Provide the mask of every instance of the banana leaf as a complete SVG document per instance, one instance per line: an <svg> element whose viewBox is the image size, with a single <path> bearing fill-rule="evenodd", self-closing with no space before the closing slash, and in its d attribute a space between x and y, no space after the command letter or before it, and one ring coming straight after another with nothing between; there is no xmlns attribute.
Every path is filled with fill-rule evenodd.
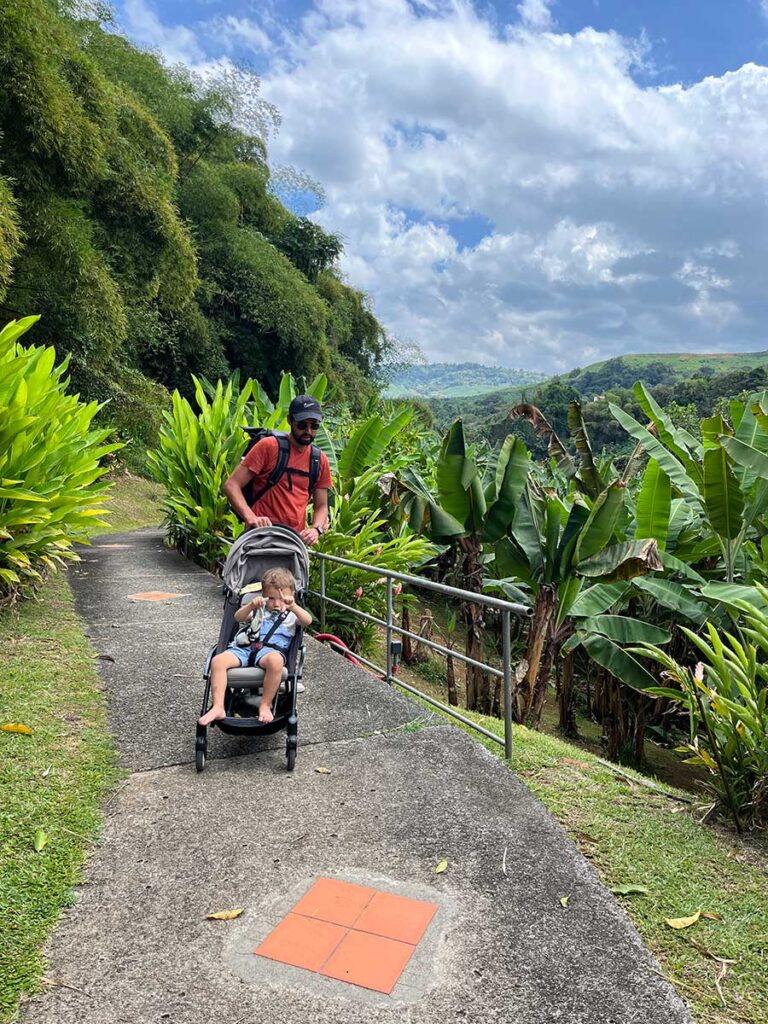
<svg viewBox="0 0 768 1024"><path fill-rule="evenodd" d="M575 501L570 511L560 542L556 558L557 565L556 574L559 579L565 579L570 573L574 551L584 526L590 515L589 509L579 501Z"/></svg>
<svg viewBox="0 0 768 1024"><path fill-rule="evenodd" d="M703 624L708 618L709 610L705 604L697 599L687 588L680 584L664 578L648 576L634 579L632 585L652 597L662 606L685 617L696 624Z"/></svg>
<svg viewBox="0 0 768 1024"><path fill-rule="evenodd" d="M652 458L648 462L643 478L641 488L637 496L636 507L636 525L634 535L634 539L655 538L662 551L666 544L669 528L671 505L671 485L669 477L661 468L658 462Z"/></svg>
<svg viewBox="0 0 768 1024"><path fill-rule="evenodd" d="M629 589L631 584L627 581L620 581L613 583L602 583L594 584L581 592L570 608L570 614L574 617L588 617L600 614L614 606L622 599Z"/></svg>
<svg viewBox="0 0 768 1024"><path fill-rule="evenodd" d="M435 473L438 492L439 505L470 532L478 532L482 525L482 521L486 510L485 500L476 464L466 453L462 420L458 419L451 425L444 438Z"/></svg>
<svg viewBox="0 0 768 1024"><path fill-rule="evenodd" d="M605 484L595 464L593 453L587 430L583 420L581 405L577 400L568 404L567 419L568 428L580 458L579 476L585 487L586 493L594 500L605 488Z"/></svg>
<svg viewBox="0 0 768 1024"><path fill-rule="evenodd" d="M651 624L628 616L602 614L593 616L580 623L579 630L586 633L598 633L623 645L631 643L665 644L669 642L670 636L669 632Z"/></svg>
<svg viewBox="0 0 768 1024"><path fill-rule="evenodd" d="M710 581L701 589L702 596L709 600L735 607L734 601L744 601L756 608L765 609L768 605L768 601L757 587L741 584Z"/></svg>
<svg viewBox="0 0 768 1024"><path fill-rule="evenodd" d="M508 435L503 444L496 467L496 497L488 506L483 535L491 544L498 540L508 532L513 520L515 509L526 483L530 466L530 454L522 441L514 435Z"/></svg>
<svg viewBox="0 0 768 1024"><path fill-rule="evenodd" d="M639 423L615 404L609 403L610 410L614 417L629 434L642 444L649 456L657 461L661 467L682 494L691 500L700 501L700 494L695 482L689 475L681 462L646 428Z"/></svg>
<svg viewBox="0 0 768 1024"><path fill-rule="evenodd" d="M582 641L582 645L592 659L623 683L640 692L647 692L658 686L658 680L632 656L607 637L596 634L585 635Z"/></svg>
<svg viewBox="0 0 768 1024"><path fill-rule="evenodd" d="M559 469L568 480L576 474L577 468L572 458L555 431L540 409L529 403L522 403L510 410L509 415L510 419L524 418L533 428L536 434L546 440L550 457L554 458Z"/></svg>
<svg viewBox="0 0 768 1024"><path fill-rule="evenodd" d="M704 454L704 502L712 529L721 537L728 540L733 540L739 535L743 522L744 498L737 479L731 467L729 457L722 446L707 447Z"/></svg>
<svg viewBox="0 0 768 1024"><path fill-rule="evenodd" d="M606 548L613 536L624 501L625 493L624 485L616 481L601 493L595 502L577 541L573 557L574 563L578 566Z"/></svg>
<svg viewBox="0 0 768 1024"><path fill-rule="evenodd" d="M651 539L611 545L592 557L576 564L575 569L579 574L590 577L602 577L604 582L612 582L618 580L627 580L662 568L656 541Z"/></svg>

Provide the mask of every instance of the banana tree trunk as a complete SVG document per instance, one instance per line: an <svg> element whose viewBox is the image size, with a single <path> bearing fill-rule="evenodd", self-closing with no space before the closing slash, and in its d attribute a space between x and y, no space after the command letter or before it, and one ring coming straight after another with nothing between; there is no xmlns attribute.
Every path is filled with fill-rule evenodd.
<svg viewBox="0 0 768 1024"><path fill-rule="evenodd" d="M540 586L535 602L525 659L528 665L528 671L516 687L514 698L516 720L522 724L531 713L536 719L540 715L544 700L552 662L551 638L557 595L556 586L549 584Z"/></svg>
<svg viewBox="0 0 768 1024"><path fill-rule="evenodd" d="M574 738L578 735L573 704L573 683L574 679L573 662L573 653L568 653L565 657L560 659L558 663L558 688L559 722L560 728L564 735L570 738Z"/></svg>
<svg viewBox="0 0 768 1024"><path fill-rule="evenodd" d="M480 557L482 550L482 544L478 534L473 533L461 538L460 543L464 556L462 571L462 584L464 589L474 593L481 593L483 573ZM489 676L483 670L468 664L466 670L466 708L486 714L491 714L492 694ZM482 641L483 611L482 606L474 602L465 602L463 610L467 625L466 656L480 662L485 661L485 653Z"/></svg>
<svg viewBox="0 0 768 1024"><path fill-rule="evenodd" d="M458 706L459 701L456 683L454 660L449 654L446 664L446 675L448 700L449 706Z"/></svg>

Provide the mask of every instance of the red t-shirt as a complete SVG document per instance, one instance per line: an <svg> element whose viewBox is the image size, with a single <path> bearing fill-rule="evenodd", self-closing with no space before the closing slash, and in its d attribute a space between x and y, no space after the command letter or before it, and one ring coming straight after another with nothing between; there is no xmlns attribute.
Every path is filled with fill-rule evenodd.
<svg viewBox="0 0 768 1024"><path fill-rule="evenodd" d="M309 477L287 472L290 467L308 474L310 466L310 446L299 450L290 443L288 464L285 472L275 486L269 489L252 507L255 514L270 518L272 522L288 526L300 533L306 526L307 507L311 500L309 492ZM278 446L276 437L265 437L255 444L243 459L243 464L254 474L253 487L255 492L265 485L277 462ZM316 487L330 489L332 485L330 466L326 454L320 452L320 469Z"/></svg>

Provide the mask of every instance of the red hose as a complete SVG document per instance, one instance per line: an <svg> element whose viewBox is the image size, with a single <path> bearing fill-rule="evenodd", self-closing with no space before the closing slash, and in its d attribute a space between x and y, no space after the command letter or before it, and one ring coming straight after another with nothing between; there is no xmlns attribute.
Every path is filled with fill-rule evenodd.
<svg viewBox="0 0 768 1024"><path fill-rule="evenodd" d="M324 633L314 634L314 639L323 642L331 642L344 649L340 653L356 666L363 668L365 667L356 659L345 643L333 634Z"/></svg>

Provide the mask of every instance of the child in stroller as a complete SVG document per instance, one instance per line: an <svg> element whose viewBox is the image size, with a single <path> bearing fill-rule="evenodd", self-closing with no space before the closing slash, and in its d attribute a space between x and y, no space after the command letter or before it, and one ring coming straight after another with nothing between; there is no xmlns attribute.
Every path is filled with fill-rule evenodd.
<svg viewBox="0 0 768 1024"><path fill-rule="evenodd" d="M214 656L211 663L211 709L199 719L199 724L204 726L227 717L224 703L228 669L257 665L265 670L258 719L263 725L273 721L272 704L280 685L282 672L287 660L286 655L296 631L297 624L306 627L312 622L312 615L294 601L295 582L289 569L274 567L265 571L261 581L261 592L239 608L234 614L235 622L249 624L250 629L242 630L225 651Z"/></svg>
<svg viewBox="0 0 768 1024"><path fill-rule="evenodd" d="M311 614L299 604L308 586L308 555L302 539L290 528L275 525L245 531L232 546L222 571L225 598L224 613L218 642L209 653L204 672L205 688L196 734L196 768L203 771L207 750L207 728L214 725L226 733L273 733L283 728L287 730L286 754L288 770L294 768L297 743L296 695L304 661L303 628L311 622Z"/></svg>

